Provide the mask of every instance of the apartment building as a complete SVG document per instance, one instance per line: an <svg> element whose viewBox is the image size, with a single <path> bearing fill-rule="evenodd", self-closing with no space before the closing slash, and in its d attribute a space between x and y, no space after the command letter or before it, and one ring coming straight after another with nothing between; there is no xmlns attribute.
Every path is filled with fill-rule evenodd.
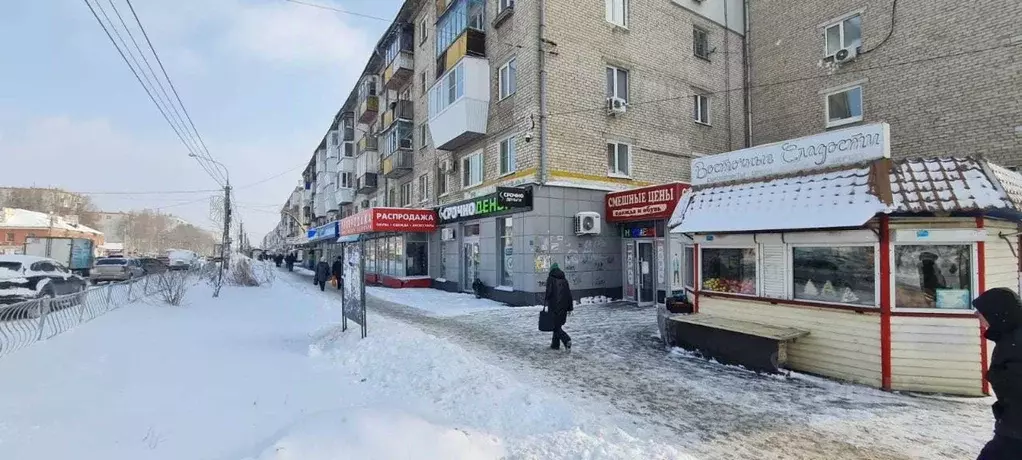
<svg viewBox="0 0 1022 460"><path fill-rule="evenodd" d="M1022 76L1017 59L1022 51L1022 2L979 0L971 2L950 1L838 0L795 2L767 1L748 2L752 137L755 145L813 134L835 128L882 121L891 125L891 153L894 158L982 155L991 161L1012 168L1022 167Z"/></svg>
<svg viewBox="0 0 1022 460"><path fill-rule="evenodd" d="M359 227L367 246L367 271L386 279L430 279L433 287L468 291L477 278L488 287L487 296L514 304L534 304L543 293L546 274L554 262L565 268L578 296L602 295L621 298L631 273L641 279L640 266L665 266L663 221L599 219L607 206L607 193L688 181L690 159L746 146L743 82L744 10L741 0L610 0L603 2L484 0L407 0L380 39L361 76L328 128L303 174L301 206L311 245L327 258L340 252L335 235L345 236L345 217L363 223L379 216L373 209L405 208L410 218L436 217L432 227L402 232L387 231L387 225ZM630 235L658 243L657 251L640 251L646 258L629 257L638 241ZM669 290L661 278L648 287L663 297ZM671 184L672 209L681 189ZM580 214L598 217L583 224Z"/></svg>

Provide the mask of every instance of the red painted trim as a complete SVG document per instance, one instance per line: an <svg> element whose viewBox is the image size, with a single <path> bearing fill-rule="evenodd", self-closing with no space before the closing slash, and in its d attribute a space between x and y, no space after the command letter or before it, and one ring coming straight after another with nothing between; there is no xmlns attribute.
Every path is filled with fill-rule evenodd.
<svg viewBox="0 0 1022 460"><path fill-rule="evenodd" d="M891 275L890 258L892 247L890 239L889 216L883 214L880 218L880 331L882 389L891 391L892 385L892 352L891 323L892 312L891 303Z"/></svg>
<svg viewBox="0 0 1022 460"><path fill-rule="evenodd" d="M696 284L693 296L693 309L694 313L699 313L699 301L701 285L701 273L699 269L700 265L700 253L699 244L693 244L693 267L690 268L693 270L693 283Z"/></svg>
<svg viewBox="0 0 1022 460"><path fill-rule="evenodd" d="M988 358L987 341L985 337L986 329L982 322L983 321L979 321L980 325L979 329L981 350L981 372L982 392L988 396L990 393L990 386L985 376L989 367ZM986 291L985 241L981 241L977 243L977 255L978 290L981 294ZM979 230L985 228L985 221L983 217L976 217L976 225Z"/></svg>
<svg viewBox="0 0 1022 460"><path fill-rule="evenodd" d="M737 294L721 293L709 291L700 291L700 296L711 298L723 298L744 301L767 303L774 305L799 308L826 309L844 311L865 314L879 314L879 309L872 307L860 307L848 305L838 305L798 300L781 299L761 297Z"/></svg>

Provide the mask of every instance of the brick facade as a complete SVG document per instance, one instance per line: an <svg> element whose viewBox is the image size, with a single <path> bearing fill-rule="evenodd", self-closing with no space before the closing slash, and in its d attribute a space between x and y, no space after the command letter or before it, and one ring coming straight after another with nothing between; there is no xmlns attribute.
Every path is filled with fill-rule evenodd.
<svg viewBox="0 0 1022 460"><path fill-rule="evenodd" d="M0 227L0 248L10 252L18 252L23 251L26 238L31 237L79 238L92 240L94 247L98 247L104 244L104 236L93 233L75 231L56 228L26 228Z"/></svg>
<svg viewBox="0 0 1022 460"><path fill-rule="evenodd" d="M881 45L891 29L893 0L850 0L799 2L776 0L749 1L753 144L763 144L825 131L825 92L852 82L862 85L863 123L884 121L891 125L893 157L924 157L958 155L984 155L993 162L1010 167L1022 167L1022 72L1018 57L1022 51L1022 34L1018 25L1022 17L1022 2L983 0L968 2L945 0L897 2L893 34ZM837 67L824 65L824 27L836 19L852 13L861 14L862 55Z"/></svg>

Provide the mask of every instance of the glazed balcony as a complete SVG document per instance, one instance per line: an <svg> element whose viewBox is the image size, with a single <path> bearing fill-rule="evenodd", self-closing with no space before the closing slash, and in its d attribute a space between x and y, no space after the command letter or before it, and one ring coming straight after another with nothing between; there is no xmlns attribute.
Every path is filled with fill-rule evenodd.
<svg viewBox="0 0 1022 460"><path fill-rule="evenodd" d="M382 77L383 87L388 90L398 90L409 83L414 73L414 30L410 24L390 32L383 59L386 64Z"/></svg>
<svg viewBox="0 0 1022 460"><path fill-rule="evenodd" d="M410 149L400 149L383 158L382 168L384 177L388 179L397 179L405 176L411 173L414 167L413 154Z"/></svg>
<svg viewBox="0 0 1022 460"><path fill-rule="evenodd" d="M375 134L365 133L365 135L358 141L357 146L357 151L356 156L367 152L378 152L378 139Z"/></svg>
<svg viewBox="0 0 1022 460"><path fill-rule="evenodd" d="M385 131L389 129L398 121L410 121L414 119L414 105L412 101L404 100L390 102L388 109L382 116L381 131Z"/></svg>
<svg viewBox="0 0 1022 460"><path fill-rule="evenodd" d="M358 119L360 123L368 124L373 122L377 117L379 109L379 98L375 95L368 96L360 102L358 111L359 117Z"/></svg>
<svg viewBox="0 0 1022 460"><path fill-rule="evenodd" d="M488 60L484 58L465 57L435 83L430 91L429 104L429 130L437 149L446 150L454 150L486 135L490 94L490 72ZM448 90L453 87L454 93Z"/></svg>
<svg viewBox="0 0 1022 460"><path fill-rule="evenodd" d="M356 185L355 192L361 194L366 194L371 193L377 190L378 182L378 175L375 173L364 173L356 179Z"/></svg>
<svg viewBox="0 0 1022 460"><path fill-rule="evenodd" d="M335 194L335 199L338 204L342 206L347 205L353 203L354 199L355 190L351 188L338 188Z"/></svg>

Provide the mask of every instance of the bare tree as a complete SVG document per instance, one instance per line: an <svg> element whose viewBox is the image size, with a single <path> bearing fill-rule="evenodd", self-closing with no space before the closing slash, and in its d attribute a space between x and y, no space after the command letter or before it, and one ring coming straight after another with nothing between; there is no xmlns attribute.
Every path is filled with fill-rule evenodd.
<svg viewBox="0 0 1022 460"><path fill-rule="evenodd" d="M156 284L157 294L160 299L169 305L176 306L180 305L192 284L191 275L188 271L167 271L162 273L154 275Z"/></svg>

